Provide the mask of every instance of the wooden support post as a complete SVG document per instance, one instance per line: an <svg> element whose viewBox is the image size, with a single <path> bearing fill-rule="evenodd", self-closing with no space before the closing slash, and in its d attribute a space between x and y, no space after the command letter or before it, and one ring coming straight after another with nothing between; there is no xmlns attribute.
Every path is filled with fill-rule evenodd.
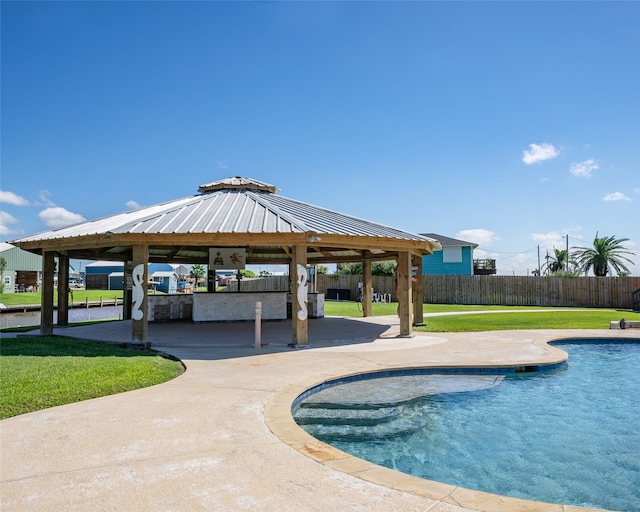
<svg viewBox="0 0 640 512"><path fill-rule="evenodd" d="M131 320L132 296L132 275L133 265L132 261L126 261L124 264L123 289L122 320Z"/></svg>
<svg viewBox="0 0 640 512"><path fill-rule="evenodd" d="M397 277L397 291L399 304L398 311L400 322L400 337L408 337L412 335L411 308L411 256L409 252L401 252L398 254Z"/></svg>
<svg viewBox="0 0 640 512"><path fill-rule="evenodd" d="M423 289L423 257L419 255L412 255L412 273L413 275L412 280L413 318L413 326L424 326Z"/></svg>
<svg viewBox="0 0 640 512"><path fill-rule="evenodd" d="M58 282L57 286L58 292L57 321L57 326L68 326L69 310L69 256L60 254L58 258Z"/></svg>
<svg viewBox="0 0 640 512"><path fill-rule="evenodd" d="M370 260L364 260L363 263L362 303L363 317L372 316L372 291L371 262Z"/></svg>
<svg viewBox="0 0 640 512"><path fill-rule="evenodd" d="M43 272L41 295L41 319L40 334L44 336L53 335L54 301L54 285L55 263L55 254L51 251L44 251L42 257L42 274Z"/></svg>
<svg viewBox="0 0 640 512"><path fill-rule="evenodd" d="M308 346L308 326L307 287L307 272L306 268L307 260L307 249L305 245L293 246L290 271L290 275L292 286L292 343L289 345L295 348L302 348Z"/></svg>
<svg viewBox="0 0 640 512"><path fill-rule="evenodd" d="M148 331L148 303L147 299L148 293L148 246L144 245L135 245L133 248L133 270L132 274L133 286L132 294L133 298L132 313L132 344L137 347L148 347L147 337Z"/></svg>

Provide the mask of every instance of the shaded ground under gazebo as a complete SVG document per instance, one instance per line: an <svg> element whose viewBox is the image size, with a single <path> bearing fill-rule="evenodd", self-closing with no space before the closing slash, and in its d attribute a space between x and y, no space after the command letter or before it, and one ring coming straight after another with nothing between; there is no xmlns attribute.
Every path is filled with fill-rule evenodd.
<svg viewBox="0 0 640 512"><path fill-rule="evenodd" d="M274 185L243 177L233 177L200 186L195 195L17 239L11 243L23 249L43 256L42 310L41 335L53 334L54 278L57 257L58 261L58 326L68 325L68 273L70 258L125 262L124 317L132 319L131 344L147 345L148 326L147 299L148 263L202 264L214 266L214 255L221 251L237 253L240 265L288 264L290 269L292 302L292 346L305 346L308 341L308 329L306 299L306 266L312 264L363 262L363 316L371 316L371 262L382 260L397 260L397 289L401 336L411 336L413 324L422 323L422 280L412 281L412 270L422 275L422 257L442 248L437 241L417 234L382 225L278 195Z"/></svg>

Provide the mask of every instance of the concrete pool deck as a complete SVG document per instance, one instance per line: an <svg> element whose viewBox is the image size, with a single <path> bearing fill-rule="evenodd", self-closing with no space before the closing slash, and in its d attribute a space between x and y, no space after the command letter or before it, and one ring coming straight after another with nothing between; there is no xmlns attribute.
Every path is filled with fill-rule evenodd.
<svg viewBox="0 0 640 512"><path fill-rule="evenodd" d="M639 338L636 332L615 330L503 331L478 333L418 333L412 338L396 338L399 329L397 317L373 317L366 319L329 318L309 320L310 349L289 349L290 322L269 322L262 325L263 341L270 345L255 349L253 324L149 324L149 340L154 348L182 359L187 369L181 377L157 386L48 409L0 421L0 508L4 511L84 511L88 510L147 511L213 510L218 511L419 511L423 512L504 511L574 511L582 508L512 499L415 478L351 457L312 438L294 423L290 413L291 402L305 389L334 377L382 369L433 366L516 366L559 362L565 353L545 343L563 338ZM57 334L108 341L128 341L132 327L126 321L54 330Z"/></svg>

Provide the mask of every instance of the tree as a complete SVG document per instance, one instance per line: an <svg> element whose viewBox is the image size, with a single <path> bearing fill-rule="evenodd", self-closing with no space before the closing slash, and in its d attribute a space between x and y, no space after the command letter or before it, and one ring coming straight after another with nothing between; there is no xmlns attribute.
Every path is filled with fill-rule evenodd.
<svg viewBox="0 0 640 512"><path fill-rule="evenodd" d="M558 249L554 248L554 255L546 255L545 272L556 275L559 273L572 273L568 266L572 266L575 270L576 263L572 254L566 249Z"/></svg>
<svg viewBox="0 0 640 512"><path fill-rule="evenodd" d="M7 262L5 258L4 257L0 257L0 293L4 293L4 286L5 288L4 279L4 271L6 270Z"/></svg>
<svg viewBox="0 0 640 512"><path fill-rule="evenodd" d="M380 262L374 262L372 265L372 275L387 276L391 276L395 275L395 270L397 266L397 261L382 261Z"/></svg>
<svg viewBox="0 0 640 512"><path fill-rule="evenodd" d="M316 268L317 274L320 275L326 275L328 272L328 267L325 265L317 265Z"/></svg>
<svg viewBox="0 0 640 512"><path fill-rule="evenodd" d="M363 274L363 268L362 263L342 263L337 265L336 274L344 275L355 274Z"/></svg>
<svg viewBox="0 0 640 512"><path fill-rule="evenodd" d="M613 236L607 237L599 237L597 232L593 242L593 248L584 248L578 247L575 253L576 260L582 271L586 273L592 269L595 276L606 276L612 269L619 275L623 275L630 272L624 262L632 263L634 262L625 255L633 255L633 252L626 250L622 244L628 240L627 238L617 239Z"/></svg>
<svg viewBox="0 0 640 512"><path fill-rule="evenodd" d="M193 264L189 272L189 276L195 280L195 286L197 289L199 281L203 279L207 272L205 266L201 264Z"/></svg>
<svg viewBox="0 0 640 512"><path fill-rule="evenodd" d="M393 276L397 265L397 264L394 260L387 261L373 262L371 268L372 275L385 276ZM339 264L336 273L339 274L356 274L361 275L363 272L363 267L362 263L342 263L344 264Z"/></svg>

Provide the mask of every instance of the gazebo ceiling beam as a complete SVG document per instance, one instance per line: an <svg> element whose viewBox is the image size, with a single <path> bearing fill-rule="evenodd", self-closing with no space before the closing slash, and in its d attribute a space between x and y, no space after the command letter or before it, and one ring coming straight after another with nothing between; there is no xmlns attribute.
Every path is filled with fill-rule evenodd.
<svg viewBox="0 0 640 512"><path fill-rule="evenodd" d="M375 253L365 249L349 247L312 247L308 246L308 262L313 263L321 263L357 262L365 260L376 261L395 259L398 251L394 250L381 251L378 247ZM154 245L149 247L149 262L186 263L208 263L208 254L209 246L172 246ZM57 246L56 251L66 251L70 258L79 259L114 261L131 261L131 246L99 247L74 248ZM248 248L247 259L247 264L287 264L290 260L289 246L265 248ZM40 249L33 252L41 253ZM342 252L351 254L338 254Z"/></svg>
<svg viewBox="0 0 640 512"><path fill-rule="evenodd" d="M169 235L127 234L99 235L67 239L53 239L19 243L21 249L39 252L49 250L102 254L120 248L126 253L128 247L137 244L143 244L153 247L166 247L168 251L175 251L176 256L184 248L204 249L210 247L246 247L267 246L277 244L285 255L289 255L291 245L306 245L313 252L325 253L331 251L348 249L360 251L369 250L380 250L394 252L405 250L419 255L432 253L428 241L416 248L416 242L411 240L333 235L322 236L322 244L307 242L304 233L295 234L219 234L205 235L201 234Z"/></svg>
<svg viewBox="0 0 640 512"><path fill-rule="evenodd" d="M309 248L308 259L309 263L322 263L358 262L363 260L378 261L395 259L397 251L372 252L346 247L316 248ZM149 246L149 262L186 263L208 263L208 246L191 247ZM114 261L131 261L131 246L121 247L106 247L77 249L59 248L55 251L65 251L72 259L80 259ZM247 255L247 264L288 264L291 255L285 250L288 248L274 248L270 250L263 249L258 251L252 250ZM338 254L342 252L356 254Z"/></svg>
<svg viewBox="0 0 640 512"><path fill-rule="evenodd" d="M370 237L342 235L323 235L320 240L310 243L304 233L221 233L208 234L202 233L174 234L154 234L127 233L107 235L91 235L83 237L20 242L20 247L24 249L64 250L83 249L90 247L107 247L128 246L138 244L143 244L151 246L178 246L212 247L221 246L242 247L278 245L282 247L301 245L322 248L328 247L368 249L399 250L431 252L431 245L426 241L417 248L417 241L399 238Z"/></svg>

